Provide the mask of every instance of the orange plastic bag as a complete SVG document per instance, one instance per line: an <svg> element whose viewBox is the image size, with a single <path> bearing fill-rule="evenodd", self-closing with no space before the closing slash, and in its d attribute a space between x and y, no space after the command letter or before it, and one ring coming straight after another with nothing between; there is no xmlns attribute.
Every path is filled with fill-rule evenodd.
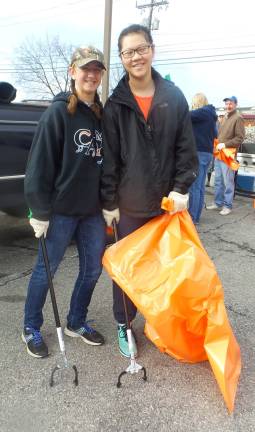
<svg viewBox="0 0 255 432"><path fill-rule="evenodd" d="M237 171L240 165L237 161L235 157L236 155L236 149L234 148L226 148L219 150L216 149L216 147L220 140L216 139L214 141L214 152L213 150L214 157L222 161L223 162L232 169L232 170Z"/></svg>
<svg viewBox="0 0 255 432"><path fill-rule="evenodd" d="M223 298L223 290L214 265L203 248L189 214L185 211L171 216L167 213L153 219L143 226L106 250L103 259L103 264L111 277L126 293L146 319L145 332L147 336L161 351L165 352L179 360L191 362L196 362L208 359L210 363L229 410L233 410L237 385L241 367L240 350L229 324ZM169 204L168 199L163 199L163 205L166 210Z"/></svg>

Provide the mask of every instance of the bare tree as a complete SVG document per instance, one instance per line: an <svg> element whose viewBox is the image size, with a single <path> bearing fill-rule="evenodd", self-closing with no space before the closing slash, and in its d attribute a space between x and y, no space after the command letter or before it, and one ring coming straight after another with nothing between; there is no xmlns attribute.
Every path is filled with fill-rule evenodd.
<svg viewBox="0 0 255 432"><path fill-rule="evenodd" d="M24 41L15 51L15 58L14 63L16 71L16 83L22 87L26 91L35 98L40 98L47 99L51 98L61 91L67 91L69 84L68 67L74 47L60 41L58 35L51 38L47 35L43 40L31 38Z"/></svg>

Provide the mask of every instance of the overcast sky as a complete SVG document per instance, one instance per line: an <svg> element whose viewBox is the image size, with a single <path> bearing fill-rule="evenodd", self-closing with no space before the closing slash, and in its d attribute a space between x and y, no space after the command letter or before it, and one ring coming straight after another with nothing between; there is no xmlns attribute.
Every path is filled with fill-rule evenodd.
<svg viewBox="0 0 255 432"><path fill-rule="evenodd" d="M159 29L152 32L156 48L154 66L164 76L169 73L172 79L183 91L189 103L193 95L199 91L204 92L211 103L218 107L222 106L222 98L236 94L240 106L255 106L255 0L247 0L243 3L238 0L169 0L169 8L154 12L154 17L159 19ZM15 83L12 61L15 56L15 49L27 38L43 38L47 35L59 35L60 40L76 45L93 44L103 49L104 0L46 0L39 2L32 0L9 0L1 5L0 32L0 80ZM141 23L150 10L145 8L144 13L137 9L135 0L114 0L112 23L112 51L111 62L113 70L119 61L117 54L117 36L123 28L132 23ZM34 95L25 94L18 87L17 100L23 97L34 98ZM138 0L138 3L150 3L150 0Z"/></svg>

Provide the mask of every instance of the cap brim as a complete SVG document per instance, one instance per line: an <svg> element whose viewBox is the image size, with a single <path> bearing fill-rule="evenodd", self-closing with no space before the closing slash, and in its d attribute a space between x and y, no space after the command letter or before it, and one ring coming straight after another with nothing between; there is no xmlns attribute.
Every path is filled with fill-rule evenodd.
<svg viewBox="0 0 255 432"><path fill-rule="evenodd" d="M237 104L237 100L232 99L234 98L229 97L228 98L224 98L223 100L224 102L229 101L233 102L233 103Z"/></svg>
<svg viewBox="0 0 255 432"><path fill-rule="evenodd" d="M76 65L81 68L91 63L93 63L98 64L96 65L100 67L105 70L106 70L106 69L103 63L95 59L84 59L80 60L79 62L79 60L75 62Z"/></svg>

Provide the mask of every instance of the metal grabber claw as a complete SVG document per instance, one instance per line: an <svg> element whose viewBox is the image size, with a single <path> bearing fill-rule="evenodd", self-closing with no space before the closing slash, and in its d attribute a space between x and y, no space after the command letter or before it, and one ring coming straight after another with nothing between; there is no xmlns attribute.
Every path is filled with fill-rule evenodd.
<svg viewBox="0 0 255 432"><path fill-rule="evenodd" d="M142 366L137 363L135 359L133 343L132 344L131 330L129 327L127 330L127 336L128 340L129 350L131 354L130 359L130 365L122 372L119 375L117 383L117 388L121 388L121 380L122 376L128 373L133 374L137 373L141 371L143 372L143 376L142 378L145 382L147 379L147 375L145 367Z"/></svg>
<svg viewBox="0 0 255 432"><path fill-rule="evenodd" d="M122 376L128 373L133 374L140 372L140 371L144 373L143 374L142 380L147 381L147 375L145 367L142 366L137 363L135 359L134 348L133 342L132 339L132 334L130 322L128 314L126 298L126 295L122 289L123 302L125 314L125 318L127 327L127 336L130 355L130 364L125 370L120 373L118 379L117 384L117 388L121 388L121 380ZM118 240L118 235L116 219L114 219L112 224L113 226L114 235L116 243Z"/></svg>
<svg viewBox="0 0 255 432"><path fill-rule="evenodd" d="M61 357L58 363L54 368L51 374L50 381L50 386L53 387L55 383L54 380L54 374L58 371L63 372L61 371L66 371L70 369L73 369L74 373L74 378L73 382L77 387L78 383L78 371L76 366L74 365L70 365L70 364L67 359L65 349L63 334L62 329L61 327L57 327L57 332L60 349L61 353Z"/></svg>
<svg viewBox="0 0 255 432"><path fill-rule="evenodd" d="M52 371L50 379L50 386L53 387L54 383L54 374L58 371L63 372L61 371L66 371L73 368L74 374L74 378L73 382L77 387L78 383L78 371L76 365L70 365L67 359L66 354L64 341L63 334L61 326L60 321L57 304L51 275L49 262L48 255L45 242L44 235L40 236L40 244L41 244L44 261L48 282L53 310L55 320L58 339L60 350L61 359L60 360Z"/></svg>

